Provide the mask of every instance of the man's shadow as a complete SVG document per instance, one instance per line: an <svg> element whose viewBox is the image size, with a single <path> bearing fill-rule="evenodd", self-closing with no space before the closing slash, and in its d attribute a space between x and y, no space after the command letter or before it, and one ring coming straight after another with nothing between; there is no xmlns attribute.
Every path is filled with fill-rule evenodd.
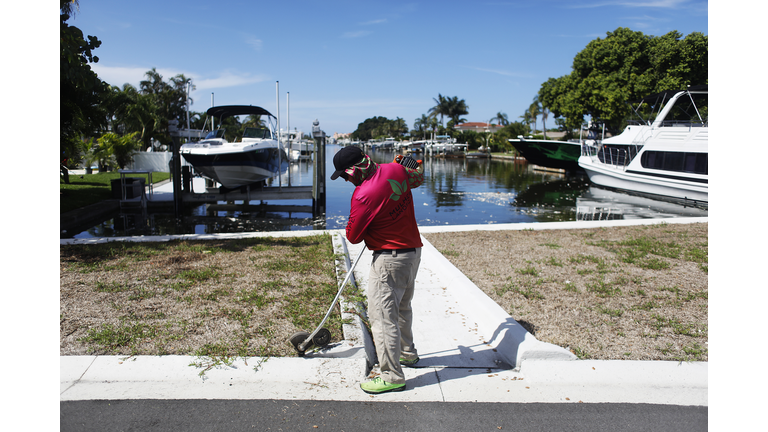
<svg viewBox="0 0 768 432"><path fill-rule="evenodd" d="M528 328L535 331L535 326L525 321L519 322L509 317L497 327L489 339L478 344L469 346L459 345L443 352L420 353L421 359L413 369L424 369L424 373L419 374L415 379L409 381L409 387L413 388L429 386L474 375L484 375L497 371L512 371L519 367L518 362L521 345L527 337L532 337L534 332L528 332Z"/></svg>

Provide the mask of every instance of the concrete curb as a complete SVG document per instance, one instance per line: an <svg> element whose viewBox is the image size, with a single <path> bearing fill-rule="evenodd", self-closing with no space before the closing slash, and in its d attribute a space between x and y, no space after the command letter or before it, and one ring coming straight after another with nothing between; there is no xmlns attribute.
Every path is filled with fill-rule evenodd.
<svg viewBox="0 0 768 432"><path fill-rule="evenodd" d="M621 227L643 225L676 224L707 223L709 217L687 217L685 218L643 219L628 219L604 221L573 221L559 222L496 224L458 225L424 226L419 227L420 233L435 233L477 231L526 230L547 230L570 229L584 229L608 227Z"/></svg>
<svg viewBox="0 0 768 432"><path fill-rule="evenodd" d="M479 327L496 329L488 344L493 346L512 368L519 369L524 359L573 360L578 359L575 355L561 347L551 344L539 341L515 320L494 301L489 297L435 248L427 239L422 236L423 247L421 256L429 255L430 263L438 266L435 271L453 282L455 286L462 287L453 294L460 298L462 310L479 322Z"/></svg>

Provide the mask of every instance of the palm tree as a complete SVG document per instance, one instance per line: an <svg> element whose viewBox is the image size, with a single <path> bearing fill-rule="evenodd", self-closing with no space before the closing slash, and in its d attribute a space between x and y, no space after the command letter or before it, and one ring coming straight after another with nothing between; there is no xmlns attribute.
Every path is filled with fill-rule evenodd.
<svg viewBox="0 0 768 432"><path fill-rule="evenodd" d="M428 129L430 122L430 117L429 117L422 113L421 117L416 119L414 123L414 127L415 131L418 131L423 133L423 138L426 138L426 130Z"/></svg>
<svg viewBox="0 0 768 432"><path fill-rule="evenodd" d="M453 120L454 125L467 121L465 119L461 119L460 116L468 114L468 107L463 99L459 100L457 96L451 98L447 98L447 116Z"/></svg>
<svg viewBox="0 0 768 432"><path fill-rule="evenodd" d="M436 118L434 117L429 117L427 127L427 129L432 131L435 132L437 131L438 127L438 123Z"/></svg>
<svg viewBox="0 0 768 432"><path fill-rule="evenodd" d="M529 134L530 132L531 114L530 110L526 110L523 115L522 115L518 117L522 120L521 123L527 126L529 130Z"/></svg>
<svg viewBox="0 0 768 432"><path fill-rule="evenodd" d="M156 136L156 131L162 120L160 111L152 95L138 93L134 87L127 83L124 87L125 99L130 101L122 112L123 118L126 128L125 132L140 132L139 138L143 144L143 148L147 148L150 144L152 138Z"/></svg>
<svg viewBox="0 0 768 432"><path fill-rule="evenodd" d="M245 122L243 123L243 127L265 127L265 122L263 118L262 120L261 115L259 115L252 114L247 117Z"/></svg>
<svg viewBox="0 0 768 432"><path fill-rule="evenodd" d="M495 117L491 119L491 123L495 120L499 120L498 121L501 126L505 126L509 125L508 115L502 112L498 112Z"/></svg>
<svg viewBox="0 0 768 432"><path fill-rule="evenodd" d="M535 133L538 115L541 113L540 105L538 102L537 98L534 98L534 102L529 106L528 110L530 117L534 124L533 133Z"/></svg>
<svg viewBox="0 0 768 432"><path fill-rule="evenodd" d="M438 93L438 99L433 98L433 100L436 104L435 106L429 109L430 116L433 117L440 116L440 123L442 126L444 116L448 116L448 106L449 100L445 97Z"/></svg>
<svg viewBox="0 0 768 432"><path fill-rule="evenodd" d="M543 129L544 139L547 139L546 134L546 120L548 116L549 112L548 108L544 107L542 107L541 114L542 115Z"/></svg>
<svg viewBox="0 0 768 432"><path fill-rule="evenodd" d="M154 68L153 68L145 73L146 79L140 82L140 93L152 97L157 108L160 121L155 126L156 130L154 132L165 139L170 140L170 136L167 129L169 120L178 120L180 124L185 124L186 100L186 88L188 83L191 83L191 79L186 78L182 73L170 79L170 83L164 82L161 74Z"/></svg>
<svg viewBox="0 0 768 432"><path fill-rule="evenodd" d="M408 132L408 127L406 121L400 117L396 117L396 119L391 121L391 128L392 132L391 136L401 136Z"/></svg>

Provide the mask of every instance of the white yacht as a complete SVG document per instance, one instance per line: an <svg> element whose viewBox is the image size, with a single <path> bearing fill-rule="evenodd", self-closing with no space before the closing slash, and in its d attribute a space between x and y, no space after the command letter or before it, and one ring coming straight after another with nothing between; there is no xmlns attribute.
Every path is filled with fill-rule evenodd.
<svg viewBox="0 0 768 432"><path fill-rule="evenodd" d="M604 139L598 146L583 146L578 163L588 174L590 181L601 186L641 193L694 201L708 202L708 98L707 85L691 87L683 91L667 91L644 98L633 109L640 118L651 117L656 113L655 119L643 120L642 124L628 125L621 134Z"/></svg>

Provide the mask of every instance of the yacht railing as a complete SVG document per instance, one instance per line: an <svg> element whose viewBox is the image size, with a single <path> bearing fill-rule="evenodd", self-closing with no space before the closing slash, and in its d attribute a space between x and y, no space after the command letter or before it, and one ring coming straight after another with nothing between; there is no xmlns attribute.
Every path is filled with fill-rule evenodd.
<svg viewBox="0 0 768 432"><path fill-rule="evenodd" d="M637 155L642 148L642 145L634 145L623 148L610 147L602 145L594 146L593 145L582 145L582 156L589 156L593 163L600 163L618 168L625 169L629 164Z"/></svg>

